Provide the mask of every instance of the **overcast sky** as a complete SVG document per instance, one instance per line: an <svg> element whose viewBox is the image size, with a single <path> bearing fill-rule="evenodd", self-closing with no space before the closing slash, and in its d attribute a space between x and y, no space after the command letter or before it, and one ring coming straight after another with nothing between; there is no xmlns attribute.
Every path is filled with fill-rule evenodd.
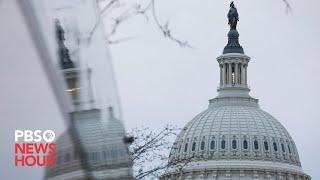
<svg viewBox="0 0 320 180"><path fill-rule="evenodd" d="M156 3L158 16L161 23L170 20L170 29L175 36L183 40L188 40L196 49L182 48L173 42L164 38L152 19L147 23L143 17L137 17L120 26L117 37L135 36L133 40L111 46L111 53L122 106L124 120L127 130L144 125L154 128L167 124L183 126L196 115L207 108L209 99L214 98L217 94L216 90L219 84L219 71L216 57L220 55L227 42L226 36L228 28L226 15L229 7L229 1L205 0L161 0ZM303 168L315 180L320 179L319 165L320 157L318 152L320 135L318 128L320 124L319 100L320 76L316 72L320 71L318 52L320 52L319 38L320 28L318 15L320 2L316 0L290 1L292 8L292 13L286 13L285 4L280 0L251 0L235 1L241 21L237 24L240 35L240 42L246 54L252 58L248 68L248 82L251 88L251 96L260 99L261 108L277 118L287 129L295 141L298 149ZM24 52L21 52L21 61L7 61L0 65L2 90L0 94L1 129L1 146L6 147L12 147L12 137L13 129L26 128L35 117L39 118L43 117L46 123L42 127L63 127L60 116L51 114L57 114L57 107L45 97L52 96L49 92L37 90L44 82L40 81L42 72L36 72L32 69L40 64L31 64L23 59ZM6 156L12 152L11 148L1 148L1 169L7 178L17 179L17 175L12 175L17 169L8 168L8 164L13 158ZM6 54L15 53L14 44L10 44L10 35L0 45L4 51L12 50ZM3 8L1 21L10 24L15 23L4 16L11 12L9 8ZM43 176L24 169L24 178L34 179ZM24 72L34 76L33 81L28 81L24 77ZM27 36L19 33L18 29L6 30L14 32L15 36ZM21 98L26 98L26 103L21 103Z"/></svg>
<svg viewBox="0 0 320 180"><path fill-rule="evenodd" d="M160 21L170 20L170 28L173 34L183 40L188 40L196 49L181 48L171 41L164 38L157 28L153 21L146 23L144 18L138 17L120 27L117 37L136 36L136 39L116 45L111 45L111 50L122 103L125 124L130 128L143 125L155 127L169 123L183 126L197 114L207 108L208 100L217 95L216 89L219 84L219 71L216 57L220 55L227 42L228 25L226 16L229 8L229 1L200 0L161 0L156 4ZM319 0L296 1L289 1L292 7L292 13L286 13L285 4L280 0L251 0L241 1L235 1L239 14L238 30L240 34L240 42L246 54L252 58L248 68L248 79L252 97L260 99L261 108L274 116L285 126L296 142L304 170L315 179L320 179L320 174L318 170L320 159L318 151L320 147L319 138L320 113L319 99L320 77L317 72L320 72L319 54L320 50Z"/></svg>

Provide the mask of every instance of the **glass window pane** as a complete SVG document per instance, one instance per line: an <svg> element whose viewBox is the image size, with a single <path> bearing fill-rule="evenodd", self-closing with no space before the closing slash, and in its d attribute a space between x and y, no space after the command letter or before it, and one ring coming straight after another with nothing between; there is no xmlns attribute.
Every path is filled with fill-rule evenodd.
<svg viewBox="0 0 320 180"><path fill-rule="evenodd" d="M184 152L187 152L188 147L188 143L185 144Z"/></svg>
<svg viewBox="0 0 320 180"><path fill-rule="evenodd" d="M215 147L215 141L213 139L210 144L210 149L214 149Z"/></svg>
<svg viewBox="0 0 320 180"><path fill-rule="evenodd" d="M192 151L195 151L196 147L196 143L195 141L192 145Z"/></svg>
<svg viewBox="0 0 320 180"><path fill-rule="evenodd" d="M278 151L277 145L275 141L273 144L274 151Z"/></svg>
<svg viewBox="0 0 320 180"><path fill-rule="evenodd" d="M224 149L225 149L225 140L222 140L221 144L221 148Z"/></svg>
<svg viewBox="0 0 320 180"><path fill-rule="evenodd" d="M283 143L282 145L281 143L282 151L285 152L285 148Z"/></svg>
<svg viewBox="0 0 320 180"><path fill-rule="evenodd" d="M234 140L232 142L232 148L235 149L237 148L237 142L238 141Z"/></svg>
<svg viewBox="0 0 320 180"><path fill-rule="evenodd" d="M264 147L267 152L269 149L268 142L266 140L264 143Z"/></svg>
<svg viewBox="0 0 320 180"><path fill-rule="evenodd" d="M248 149L248 144L247 140L244 140L243 143L243 147L244 149Z"/></svg>
<svg viewBox="0 0 320 180"><path fill-rule="evenodd" d="M201 150L204 150L205 148L205 142L203 140L201 143Z"/></svg>
<svg viewBox="0 0 320 180"><path fill-rule="evenodd" d="M259 149L258 141L256 139L254 142L254 149L257 149L255 150Z"/></svg>

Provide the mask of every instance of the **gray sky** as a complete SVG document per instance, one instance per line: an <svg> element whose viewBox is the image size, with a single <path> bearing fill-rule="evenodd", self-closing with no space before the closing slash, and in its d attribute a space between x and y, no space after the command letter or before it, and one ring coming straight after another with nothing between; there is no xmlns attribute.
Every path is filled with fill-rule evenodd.
<svg viewBox="0 0 320 180"><path fill-rule="evenodd" d="M147 126L155 128L169 123L174 125L183 126L197 114L207 108L208 100L215 97L219 79L218 65L215 58L220 55L227 41L226 36L228 28L226 15L230 1L196 0L162 0L157 3L157 9L160 21L164 22L169 19L172 33L178 37L189 41L196 49L181 48L169 40L163 38L153 21L147 22L139 16L121 26L118 32L118 37L137 36L133 40L110 46L124 115L124 121L128 130L134 127ZM319 40L320 26L318 22L318 9L320 2L315 0L291 1L292 11L288 15L285 11L285 6L281 0L251 0L241 1L236 2L240 17L238 28L240 35L240 42L246 52L252 59L249 65L249 71L248 78L252 96L259 99L262 108L277 118L289 131L297 145L304 170L315 179L320 179L319 165L320 156L317 151L320 147L319 139L320 133L318 129L320 116L318 103L320 99L319 90L320 78L317 73L320 69L318 54L320 50ZM33 50L25 47L25 52L20 52L19 60L10 60L10 53L15 53L15 44L10 44L11 40L10 36L6 36L0 45L5 53L1 58L0 79L2 89L0 94L1 134L1 155L0 168L5 177L13 179L25 178L34 179L41 177L36 169L16 169L12 166L8 166L12 159L13 129L35 127L34 119L44 119L37 127L50 127L62 131L63 123L57 109L56 104L52 103L48 97L52 96L45 87L46 82L42 79L43 72L34 70L40 65L24 60L24 54ZM3 8L1 22L5 22L3 26L14 24L15 29L2 28L0 32L14 32L15 36L22 39L29 36L18 32L19 24L14 21L9 21L11 7ZM27 74L34 79L26 79ZM20 45L24 45L23 40Z"/></svg>
<svg viewBox="0 0 320 180"><path fill-rule="evenodd" d="M215 58L220 55L227 41L226 36L228 29L226 14L227 14L229 1L162 0L157 3L157 9L160 21L164 22L169 19L172 33L178 37L189 41L196 49L181 48L169 40L163 38L153 21L146 23L144 19L139 17L123 25L119 30L118 37L137 36L134 40L111 46L111 50L124 114L124 120L128 128L142 125L155 127L169 123L183 126L197 114L206 108L208 104L207 100L216 96L216 91L219 81L219 75L218 64ZM284 3L280 0L248 0L244 1L235 1L240 17L238 28L240 35L240 42L246 52L253 60L249 63L248 78L252 96L259 99L261 108L272 114L285 126L296 142L304 170L315 179L320 179L320 172L318 171L320 156L317 151L320 147L319 139L320 135L318 128L320 124L319 101L320 76L316 72L320 72L320 65L318 55L320 49L319 40L320 26L318 22L318 9L320 2L315 0L297 1L290 1L292 8L292 13L286 13Z"/></svg>

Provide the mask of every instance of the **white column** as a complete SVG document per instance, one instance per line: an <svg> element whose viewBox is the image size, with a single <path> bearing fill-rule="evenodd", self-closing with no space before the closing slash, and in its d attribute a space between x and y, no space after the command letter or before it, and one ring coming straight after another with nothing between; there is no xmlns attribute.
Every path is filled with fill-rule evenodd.
<svg viewBox="0 0 320 180"><path fill-rule="evenodd" d="M240 86L242 83L242 71L241 66L242 68L242 63L239 63L238 66L238 73L239 71L238 82Z"/></svg>
<svg viewBox="0 0 320 180"><path fill-rule="evenodd" d="M223 82L223 86L227 85L226 84L226 64L223 64L223 70L222 74Z"/></svg>
<svg viewBox="0 0 320 180"><path fill-rule="evenodd" d="M228 65L229 72L228 70L228 77L229 81L228 82L231 86L232 84L232 67L230 62Z"/></svg>
<svg viewBox="0 0 320 180"><path fill-rule="evenodd" d="M235 63L235 68L234 66L235 70L235 84L238 85L238 80L239 76L238 78L239 74L238 67L238 63Z"/></svg>
<svg viewBox="0 0 320 180"><path fill-rule="evenodd" d="M223 71L222 67L223 69L223 65L218 66L220 67L220 88L222 86L223 82L223 78L222 74L224 73L222 73Z"/></svg>
<svg viewBox="0 0 320 180"><path fill-rule="evenodd" d="M241 78L241 84L244 85L245 83L245 73L244 66L242 63L241 68L241 72L242 78L241 76L242 80Z"/></svg>
<svg viewBox="0 0 320 180"><path fill-rule="evenodd" d="M245 85L247 85L247 66L246 64L244 68L245 74L244 72L245 76Z"/></svg>
<svg viewBox="0 0 320 180"><path fill-rule="evenodd" d="M223 85L225 86L228 82L228 69L227 65L229 64L223 64Z"/></svg>

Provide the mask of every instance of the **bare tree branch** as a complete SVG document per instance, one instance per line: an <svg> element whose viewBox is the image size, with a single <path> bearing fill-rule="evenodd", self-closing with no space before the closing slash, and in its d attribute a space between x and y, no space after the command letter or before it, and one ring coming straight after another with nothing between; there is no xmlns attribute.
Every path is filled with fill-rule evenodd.
<svg viewBox="0 0 320 180"><path fill-rule="evenodd" d="M108 10L115 4L120 2L120 0L112 0L108 3L106 3L108 4L104 6L100 12L100 16L101 15Z"/></svg>
<svg viewBox="0 0 320 180"><path fill-rule="evenodd" d="M175 42L181 46L182 47L194 48L187 42L189 41L184 41L180 40L172 35L170 30L169 27L169 21L168 21L163 25L160 23L156 14L155 5L155 0L151 0L152 12L152 16L158 27L162 32L165 38L167 38Z"/></svg>
<svg viewBox="0 0 320 180"><path fill-rule="evenodd" d="M113 45L128 41L136 38L136 36L133 36L129 37L121 38L113 40L109 38L109 40L107 37L107 41L109 45Z"/></svg>
<svg viewBox="0 0 320 180"><path fill-rule="evenodd" d="M136 16L140 16L144 17L149 22L149 17L148 12L151 11L151 17L155 22L157 26L161 31L164 37L167 38L176 43L181 47L195 48L185 40L181 40L173 35L169 27L169 21L167 21L163 24L161 23L157 15L155 6L156 0L149 0L144 6L141 1L132 3L133 5L126 8L127 5L130 4L128 0L97 0L97 3L101 4L106 3L101 9L98 19L93 26L93 27L89 32L87 42L90 43L92 37L95 31L106 13L110 13L114 10L125 9L125 11L121 14L116 15L113 17L109 17L109 21L112 21L111 30L107 35L107 42L111 44L115 44L132 39L133 38L123 38L116 40L112 40L112 37L115 36L121 24ZM286 13L291 12L292 8L288 0L282 0L286 7ZM68 7L71 8L73 7Z"/></svg>
<svg viewBox="0 0 320 180"><path fill-rule="evenodd" d="M114 35L115 35L120 25L126 21L127 21L136 16L142 15L148 22L149 19L146 13L150 8L150 3L145 7L141 7L143 6L139 4L135 4L126 9L126 10L116 17L115 18L111 18L111 21L113 21L113 26L112 24L111 30L107 36L108 40L109 39ZM104 7L103 9L105 9Z"/></svg>
<svg viewBox="0 0 320 180"><path fill-rule="evenodd" d="M193 48L188 42L189 41L183 41L173 36L169 28L169 24L168 22L163 25L160 22L156 14L155 5L155 0L150 0L145 6L141 5L143 4L135 3L127 9L121 14L109 19L109 20L114 21L113 22L111 26L111 30L107 36L108 39L107 42L112 42L112 44L115 44L123 41L115 40L110 40L112 36L114 36L122 23L136 16L140 16L144 17L147 21L149 21L149 17L147 13L149 11L151 11L151 15L157 26L161 31L163 33L164 37L169 39L178 44L179 46ZM125 7L125 5L129 2L125 2L125 0L114 0L106 1L108 0L103 0L103 2L107 2L104 6L105 7L101 8L100 15L97 21L94 25L92 29L89 33L88 41L89 43L91 39L101 20L105 13L109 13L113 10L118 8ZM100 4L102 4L101 1Z"/></svg>
<svg viewBox="0 0 320 180"><path fill-rule="evenodd" d="M173 144L173 141L176 137L180 129L168 125L159 131L154 131L149 128L134 129L131 134L136 139L130 147L130 150L134 164L135 178L136 180L140 180L159 179L168 168L173 167L178 170L184 168L180 168L180 166L184 166L192 160L190 158L182 159L170 159L169 153L171 148Z"/></svg>
<svg viewBox="0 0 320 180"><path fill-rule="evenodd" d="M289 11L290 13L292 9L290 3L289 4L288 0L281 0L285 3L286 9L287 14Z"/></svg>

